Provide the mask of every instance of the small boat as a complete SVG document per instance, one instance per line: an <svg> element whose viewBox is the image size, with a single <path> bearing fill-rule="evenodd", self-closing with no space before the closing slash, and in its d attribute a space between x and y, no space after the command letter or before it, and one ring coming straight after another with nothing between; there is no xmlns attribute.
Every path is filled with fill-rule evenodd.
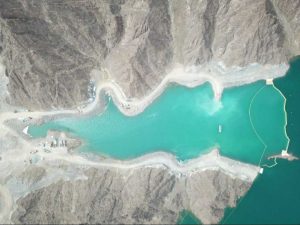
<svg viewBox="0 0 300 225"><path fill-rule="evenodd" d="M263 174L264 169L262 168L260 168L259 173L262 174Z"/></svg>
<svg viewBox="0 0 300 225"><path fill-rule="evenodd" d="M223 126L219 125L218 130L219 133L223 132L222 131L222 127Z"/></svg>

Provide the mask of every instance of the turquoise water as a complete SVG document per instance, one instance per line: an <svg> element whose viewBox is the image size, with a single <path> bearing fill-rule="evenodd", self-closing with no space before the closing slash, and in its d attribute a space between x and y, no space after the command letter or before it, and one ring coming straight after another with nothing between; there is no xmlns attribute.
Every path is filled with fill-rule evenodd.
<svg viewBox="0 0 300 225"><path fill-rule="evenodd" d="M180 86L171 86L152 104L142 113L133 117L124 116L110 100L108 103L107 108L103 114L97 116L78 118L66 118L52 121L39 126L30 126L29 133L34 137L45 136L49 129L69 131L75 136L84 140L85 144L80 150L93 152L121 159L126 159L135 157L158 150L169 151L182 160L193 158L214 147L219 147L223 155L251 163L258 164L264 151L264 144L267 145L265 156L278 153L287 146L287 141L283 129L285 121L282 96L271 86L267 85L262 81L249 85L225 90L220 103L214 100L211 86L207 84L191 89ZM222 133L218 132L218 125L222 125Z"/></svg>
<svg viewBox="0 0 300 225"><path fill-rule="evenodd" d="M189 211L188 210L184 210L180 213L179 220L178 219L177 224L194 225L202 224L200 220L193 214Z"/></svg>
<svg viewBox="0 0 300 225"><path fill-rule="evenodd" d="M240 202L237 208L227 210L222 223L231 224L300 224L300 161L289 162L284 160L278 160L278 165L270 169L266 168L265 167L264 174L257 179L248 193ZM287 133L291 140L288 151L299 157L300 157L300 106L299 102L300 96L300 57L296 57L291 63L290 69L285 77L275 80L275 84L285 96L287 99L286 107L288 119L287 129Z"/></svg>

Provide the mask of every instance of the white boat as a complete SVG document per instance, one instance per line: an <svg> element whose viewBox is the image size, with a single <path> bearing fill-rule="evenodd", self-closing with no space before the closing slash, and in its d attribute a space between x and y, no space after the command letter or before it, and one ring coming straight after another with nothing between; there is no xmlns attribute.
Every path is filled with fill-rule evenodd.
<svg viewBox="0 0 300 225"><path fill-rule="evenodd" d="M218 130L219 133L223 132L222 131L222 127L223 126L219 125Z"/></svg>

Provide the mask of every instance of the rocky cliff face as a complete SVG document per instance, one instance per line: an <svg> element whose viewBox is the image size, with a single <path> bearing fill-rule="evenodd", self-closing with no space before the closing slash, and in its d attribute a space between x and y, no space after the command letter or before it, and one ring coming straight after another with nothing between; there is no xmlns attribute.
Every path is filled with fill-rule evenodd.
<svg viewBox="0 0 300 225"><path fill-rule="evenodd" d="M88 96L88 86L91 70L96 69L102 71L99 80L115 80L129 97L143 97L152 90L177 63L186 67L204 65L210 62L222 62L227 66L246 66L251 63L270 64L286 63L289 57L299 53L299 0L280 1L264 0L259 1L199 0L183 0L162 1L158 0L136 1L113 0L97 1L25 0L0 0L0 49L9 81L10 102L33 109L65 108L74 106L87 100Z"/></svg>
<svg viewBox="0 0 300 225"><path fill-rule="evenodd" d="M179 212L184 209L189 209L204 223L218 223L223 216L224 210L227 206L234 207L237 199L243 195L249 188L251 183L230 177L219 171L196 172L189 176L177 176L167 169L161 168L149 168L142 168L119 170L112 168L92 168L84 171L86 179L61 180L48 186L38 189L21 198L17 202L16 209L12 215L12 222L26 224L38 223L55 224L70 223L75 224L84 223L93 224L97 223L106 224L175 224L178 219ZM35 167L26 170L19 178L21 183L32 187L43 181L46 172L41 168Z"/></svg>

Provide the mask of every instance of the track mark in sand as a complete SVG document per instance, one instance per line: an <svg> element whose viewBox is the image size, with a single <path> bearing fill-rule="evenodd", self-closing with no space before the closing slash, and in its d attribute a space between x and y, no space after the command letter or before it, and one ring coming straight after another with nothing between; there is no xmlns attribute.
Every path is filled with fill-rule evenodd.
<svg viewBox="0 0 300 225"><path fill-rule="evenodd" d="M0 223L7 223L9 218L12 206L12 199L8 189L5 187L1 185L0 186Z"/></svg>

